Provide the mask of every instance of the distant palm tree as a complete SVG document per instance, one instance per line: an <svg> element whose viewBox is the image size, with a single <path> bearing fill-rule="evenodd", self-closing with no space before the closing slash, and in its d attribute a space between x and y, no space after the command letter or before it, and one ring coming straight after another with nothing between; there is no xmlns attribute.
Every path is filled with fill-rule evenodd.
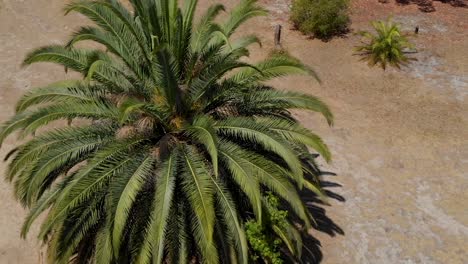
<svg viewBox="0 0 468 264"><path fill-rule="evenodd" d="M30 211L22 230L23 238L41 213L47 212L38 237L48 245L49 258L52 263L195 263L249 263L249 247L244 230L244 223L254 220L269 225L265 195L272 190L291 211L287 228L276 231L295 256L299 256L302 245L298 227L293 222L293 215L305 228L310 226L311 217L297 191L303 186L320 193L314 159L306 147L312 147L326 159L330 159L330 152L320 138L302 126L293 118L288 109L305 109L322 113L331 125L333 117L327 106L315 97L298 93L276 90L263 83L273 78L294 73L314 75L309 68L287 55L275 55L253 66L239 59L249 54L247 47L259 41L254 35L230 40L238 27L248 19L266 13L252 0L244 0L231 11L225 22L217 23L214 18L224 9L222 5L212 5L194 26L194 17L197 0L187 0L181 8L176 0L131 0L132 12L116 0L96 1L76 1L66 6L66 13L76 11L92 20L95 25L82 27L74 33L68 45L43 47L31 52L23 63L27 65L38 62L52 62L82 74L84 79L57 82L42 88L33 89L21 98L16 107L16 115L4 124L0 131L0 144L10 134L18 132L21 138L33 135L7 155L9 162L7 178L14 183L15 195ZM80 49L74 45L85 40L93 41L106 48ZM37 131L56 120L68 120L70 126Z"/></svg>
<svg viewBox="0 0 468 264"><path fill-rule="evenodd" d="M362 60L367 60L370 66L379 65L384 69L389 65L400 69L402 65L406 65L409 61L414 59L407 57L408 49L412 49L413 45L410 43L405 35L401 33L399 26L389 20L388 22L381 21L371 22L377 34L373 34L367 31L362 31L357 33L363 37L363 45L357 47L356 50L363 56Z"/></svg>

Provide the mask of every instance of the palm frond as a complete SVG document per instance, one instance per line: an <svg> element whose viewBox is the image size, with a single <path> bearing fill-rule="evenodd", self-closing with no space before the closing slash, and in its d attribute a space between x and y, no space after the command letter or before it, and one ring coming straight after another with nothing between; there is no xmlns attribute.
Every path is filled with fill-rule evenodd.
<svg viewBox="0 0 468 264"><path fill-rule="evenodd" d="M29 117L30 119L31 113L29 112L24 112L16 115L14 117L7 121L3 123L1 128L0 129L0 146L1 146L6 138L13 133L19 129L20 129L28 125Z"/></svg>
<svg viewBox="0 0 468 264"><path fill-rule="evenodd" d="M232 117L218 122L215 127L220 134L251 142L252 143L259 144L268 151L270 151L276 154L284 160L288 165L290 170L299 178L303 177L302 167L298 159L288 145L282 143L280 139L266 126L260 124L251 118L238 117L236 118Z"/></svg>
<svg viewBox="0 0 468 264"><path fill-rule="evenodd" d="M109 9L109 5L107 5L103 2L99 1L76 1L71 3L66 6L65 11L67 13L74 11L78 12L89 18L105 31L112 35L119 44L119 46L126 52L123 54L118 54L127 60L126 55L133 55L135 58L140 59L144 56L142 51L137 43L139 41L128 27L128 22L127 24L122 21L119 16L116 16L112 9ZM107 39L111 39L108 36Z"/></svg>
<svg viewBox="0 0 468 264"><path fill-rule="evenodd" d="M65 264L69 262L74 253L79 246L94 229L105 217L104 211L100 210L103 202L103 195L98 196L83 207L75 210L73 213L74 217L70 217L68 221L64 221L61 229L55 230L54 238L57 240L56 246L52 248L51 252L47 252L52 255L56 262ZM71 218L74 221L69 221Z"/></svg>
<svg viewBox="0 0 468 264"><path fill-rule="evenodd" d="M93 61L97 60L98 54L94 51L90 51L82 49L68 49L61 46L56 45L54 46L46 46L35 50L28 54L24 60L23 65L28 65L33 63L42 62L51 62L59 64L65 67L82 73L86 72L89 66Z"/></svg>
<svg viewBox="0 0 468 264"><path fill-rule="evenodd" d="M23 127L17 127L23 129L22 135L34 134L37 129L46 125L53 121L60 120L72 120L76 118L91 119L99 119L118 120L118 110L109 104L97 101L94 101L89 103L73 104L64 104L62 103L38 109L37 111L26 113L29 114Z"/></svg>
<svg viewBox="0 0 468 264"><path fill-rule="evenodd" d="M259 63L254 65L257 70L247 68L242 70L230 79L238 83L245 84L262 82L270 80L270 79L288 75L296 74L309 75L313 77L320 82L318 76L313 69L302 63L297 59L290 56L286 54L274 54L265 60Z"/></svg>
<svg viewBox="0 0 468 264"><path fill-rule="evenodd" d="M289 203L294 212L302 219L307 227L310 228L310 219L304 204L298 194L294 186L284 175L283 171L279 170L275 164L262 156L234 145L230 147L234 149L241 155L238 159L248 166L251 171L259 180L263 184Z"/></svg>
<svg viewBox="0 0 468 264"><path fill-rule="evenodd" d="M89 137L87 138L75 139L59 145L42 153L36 162L26 168L18 178L16 185L16 194L24 204L30 205L38 199L40 195L44 190L49 188L50 184L59 176L63 173L67 173L69 169L70 169L80 162L86 159L95 151L100 147L102 147L107 142L99 137Z"/></svg>
<svg viewBox="0 0 468 264"><path fill-rule="evenodd" d="M17 113L22 112L32 106L47 103L79 103L92 102L99 99L103 94L103 88L98 86L89 85L77 80L68 80L54 83L42 88L37 88L30 91L21 97L17 104L16 109Z"/></svg>
<svg viewBox="0 0 468 264"><path fill-rule="evenodd" d="M45 211L56 202L61 193L68 183L73 179L73 175L65 178L61 182L45 193L41 197L30 210L26 219L23 224L21 231L21 236L25 239L29 231L31 226L36 219Z"/></svg>
<svg viewBox="0 0 468 264"><path fill-rule="evenodd" d="M268 89L263 89L261 90L253 91L247 94L248 104L253 106L253 111L264 109L270 110L291 109L299 109L308 110L321 113L326 119L329 125L333 125L333 120L334 118L332 113L328 106L319 99L317 97L301 93L286 91L279 91Z"/></svg>
<svg viewBox="0 0 468 264"><path fill-rule="evenodd" d="M120 250L123 232L127 223L128 219L130 215L130 210L134 203L136 199L138 193L146 182L148 177L152 172L155 160L152 156L147 156L139 165L129 176L127 183L126 182L125 187L118 198L118 202L116 206L115 214L113 217L114 225L113 223L112 238L112 243L114 254L118 257Z"/></svg>
<svg viewBox="0 0 468 264"><path fill-rule="evenodd" d="M259 6L257 4L257 0L242 0L230 13L228 20L223 24L223 30L227 36L231 36L239 26L248 20L254 17L267 15L267 11Z"/></svg>
<svg viewBox="0 0 468 264"><path fill-rule="evenodd" d="M322 140L322 139L308 130L296 123L284 120L279 119L265 118L259 118L255 121L265 126L269 127L269 129L276 132L289 141L293 141L304 144L311 147L324 157L326 161L331 161L331 154L328 148Z"/></svg>
<svg viewBox="0 0 468 264"><path fill-rule="evenodd" d="M238 50L247 49L250 45L254 44L258 44L261 48L262 46L262 44L260 39L255 35L248 35L250 36L243 37L236 40L231 44L231 52ZM225 51L228 52L230 51Z"/></svg>
<svg viewBox="0 0 468 264"><path fill-rule="evenodd" d="M188 136L192 137L196 141L203 145L209 154L211 158L212 163L215 176L218 176L218 141L217 136L213 127L214 121L210 118L206 116L200 116L195 118L192 125L186 129Z"/></svg>
<svg viewBox="0 0 468 264"><path fill-rule="evenodd" d="M192 229L203 258L205 263L218 263L218 253L215 245L213 236L215 219L214 210L214 203L213 199L214 191L214 187L202 157L191 146L186 146L184 150L183 157L185 164L183 175L182 187L187 196L193 210Z"/></svg>
<svg viewBox="0 0 468 264"><path fill-rule="evenodd" d="M113 255L114 251L112 246L112 239L111 230L108 228L103 228L97 233L96 238L95 255L94 253L96 263L112 263L114 259Z"/></svg>
<svg viewBox="0 0 468 264"><path fill-rule="evenodd" d="M91 199L93 194L102 190L112 176L120 171L125 166L132 161L132 157L127 155L128 150L136 147L145 140L138 137L121 142L116 142L115 144L109 145L90 160L89 164L81 168L73 181L63 192L58 203L54 207L48 217L44 222L39 236L44 237L50 232L54 224L66 218L66 214L81 204Z"/></svg>
<svg viewBox="0 0 468 264"><path fill-rule="evenodd" d="M213 21L220 12L225 10L224 6L220 4L214 4L208 8L206 12L202 15L200 20L198 24L196 25L195 30L192 37L191 36L191 41L190 45L192 53L200 53L205 46L210 42L213 33L218 29L215 25Z"/></svg>
<svg viewBox="0 0 468 264"><path fill-rule="evenodd" d="M161 169L158 173L158 177L156 185L156 192L154 200L154 208L151 216L151 220L147 234L148 238L146 240L138 259L138 263L145 263L152 257L154 263L162 263L164 255L165 235L169 218L168 218L173 200L177 169L180 157L180 149L174 149L166 161L161 165Z"/></svg>
<svg viewBox="0 0 468 264"><path fill-rule="evenodd" d="M232 143L226 141L220 142L220 149L219 151L221 159L232 176L233 180L239 185L242 190L247 196L259 223L262 221L262 211L261 194L259 182L257 178L253 175L251 170L249 170L249 164L243 161L243 159L239 158L242 153L238 151L238 147Z"/></svg>
<svg viewBox="0 0 468 264"><path fill-rule="evenodd" d="M230 234L234 239L236 248L236 251L239 255L239 259L238 263L248 263L248 247L247 242L244 231L239 221L239 217L233 200L231 196L229 191L223 182L217 178L211 177L211 179L216 190L216 196L219 203L222 211L223 217L229 230Z"/></svg>
<svg viewBox="0 0 468 264"><path fill-rule="evenodd" d="M116 39L114 35L112 34L94 27L87 26L81 28L73 34L71 39L67 45L70 47L77 43L81 41L91 40L98 43L103 45L111 52L120 57L133 72L136 75L140 78L144 79L145 75L142 71L139 60L134 59L139 57L133 53L121 43L119 39Z"/></svg>
<svg viewBox="0 0 468 264"><path fill-rule="evenodd" d="M13 159L10 163L8 168L7 177L8 180L13 180L18 173L29 167L25 164L34 164L41 156L46 151L55 147L73 140L79 140L87 138L99 138L103 141L107 138L112 137L113 131L114 131L112 126L86 126L79 128L62 128L46 133L31 140L21 146Z"/></svg>
<svg viewBox="0 0 468 264"><path fill-rule="evenodd" d="M67 69L71 69L84 75L85 77L87 75L91 66L94 62L99 61L108 62L112 60L103 52L99 50L91 50L72 48L68 48L56 45L39 48L29 53L24 60L23 65L28 65L39 62L49 62L58 64L63 66ZM126 91L131 84L127 78L120 70L104 62L99 68L94 71L94 78L99 81L115 87L114 89Z"/></svg>

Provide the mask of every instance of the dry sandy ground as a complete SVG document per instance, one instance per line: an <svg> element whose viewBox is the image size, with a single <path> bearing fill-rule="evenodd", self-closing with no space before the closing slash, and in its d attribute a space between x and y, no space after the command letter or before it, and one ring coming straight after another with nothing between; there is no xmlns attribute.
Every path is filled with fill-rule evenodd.
<svg viewBox="0 0 468 264"><path fill-rule="evenodd" d="M314 94L324 99L333 109L336 117L336 125L330 129L320 117L303 113L296 114L306 125L322 135L334 153L333 163L324 167L338 175L330 180L344 187L333 189L347 199L345 203L332 201L333 206L327 209L327 214L344 230L345 235L330 236L316 231L312 232L322 243L323 263L468 263L468 9L455 9L447 5L436 2L437 12L429 14L420 13L415 6L399 7L393 4L381 5L375 0L353 0L353 30L367 29L370 19L383 19L390 15L410 30L418 24L421 28L419 36L415 39L419 53L415 56L420 60L404 71L370 69L353 55L353 46L359 41L352 33L346 38L337 38L327 43L309 39L290 29L287 19L287 0L260 0L272 12L269 17L256 19L245 28L245 33L259 33L265 45L253 53L253 59L261 58L271 50L273 26L278 23L284 24L283 45L288 51L316 69L323 81L322 86L306 77L291 77L273 82L279 87ZM6 120L12 113L14 103L25 90L65 77L62 68L43 64L20 69L20 63L25 54L33 48L42 45L62 42L83 19L75 14L63 18L61 9L66 0L0 0L0 121ZM0 263L40 263L41 248L32 235L25 240L19 239L19 231L25 212L13 199L10 185L0 181ZM10 139L1 150L1 156L14 145L14 139ZM223 1L231 6L237 1ZM203 6L214 1L202 1Z"/></svg>

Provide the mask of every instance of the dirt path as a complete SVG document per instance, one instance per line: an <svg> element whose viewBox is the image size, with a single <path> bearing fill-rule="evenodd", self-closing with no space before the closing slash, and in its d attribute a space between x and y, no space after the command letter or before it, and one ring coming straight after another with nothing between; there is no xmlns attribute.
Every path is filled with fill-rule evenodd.
<svg viewBox="0 0 468 264"><path fill-rule="evenodd" d="M359 40L352 35L325 43L317 40L310 40L289 28L286 17L287 0L260 0L272 12L269 17L257 19L244 28L244 33L258 33L264 42L263 48L252 53L252 59L262 58L272 47L272 27L278 23L284 24L283 45L288 51L316 69L323 81L321 86L307 77L288 77L273 83L281 88L306 92L319 96L331 106L336 116L336 125L329 129L321 117L297 112L299 118L324 138L334 153L333 164L324 166L339 175L330 180L344 186L335 190L346 198L346 203L332 202L334 207L328 208L328 215L346 232L345 236L330 237L316 231L312 232L322 241L324 263L465 263L468 258L468 212L466 204L468 198L468 91L468 9L455 9L437 2L437 12L429 14L420 13L415 6L399 7L392 4L381 5L375 0L353 0L353 30L368 28L369 19L382 19L391 14L409 30L416 25L421 26L420 34L416 40L419 61L402 72L370 69L353 55L352 48ZM0 0L0 121L6 120L12 113L14 102L26 90L64 77L63 68L47 65L37 65L25 68L19 66L24 55L33 48L46 44L63 42L82 18L74 15L61 17L64 0ZM25 213L12 197L11 186L0 180L0 263L38 263L40 259L40 247L32 235L26 240L19 239L19 232ZM14 145L14 139L9 139L0 152L1 157ZM235 1L225 1L229 7ZM4 170L4 163L0 163L0 171ZM202 1L203 5L215 1Z"/></svg>

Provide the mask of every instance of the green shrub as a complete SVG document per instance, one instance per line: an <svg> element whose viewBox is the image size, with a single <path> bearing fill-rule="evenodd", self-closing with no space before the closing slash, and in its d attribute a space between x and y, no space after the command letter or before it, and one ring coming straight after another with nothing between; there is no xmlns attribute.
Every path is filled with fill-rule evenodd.
<svg viewBox="0 0 468 264"><path fill-rule="evenodd" d="M251 247L254 251L254 253L251 257L251 262L257 263L259 259L274 264L283 264L283 260L281 258L281 254L278 247L281 243L281 240L277 238L275 239L266 234L270 233L266 231L262 224L257 222L253 220L249 220L251 221L246 222L246 235Z"/></svg>
<svg viewBox="0 0 468 264"><path fill-rule="evenodd" d="M408 40L406 36L401 31L398 25L389 20L388 22L380 21L372 22L372 25L377 33L374 34L367 31L362 31L357 33L363 37L363 44L355 48L363 58L361 59L368 61L369 66L380 65L385 70L388 65L399 68L403 65L406 65L410 60L414 60L413 58L409 58L406 54L409 49L413 49L413 45Z"/></svg>
<svg viewBox="0 0 468 264"><path fill-rule="evenodd" d="M275 196L270 191L266 197L266 207L268 214L268 223L266 224L258 222L254 220L250 220L246 222L246 235L250 245L254 252L251 256L251 262L256 263L261 259L265 263L278 264L282 264L284 263L281 257L280 247L283 245L283 241L279 237L275 230L288 230L288 223L287 219L288 215L287 211L279 209L279 199ZM272 228L273 230L267 230Z"/></svg>
<svg viewBox="0 0 468 264"><path fill-rule="evenodd" d="M328 39L333 36L345 33L347 31L350 20L347 12L349 4L349 0L295 0L292 6L291 19L297 29L298 29L305 34L311 34L315 37L322 39Z"/></svg>

